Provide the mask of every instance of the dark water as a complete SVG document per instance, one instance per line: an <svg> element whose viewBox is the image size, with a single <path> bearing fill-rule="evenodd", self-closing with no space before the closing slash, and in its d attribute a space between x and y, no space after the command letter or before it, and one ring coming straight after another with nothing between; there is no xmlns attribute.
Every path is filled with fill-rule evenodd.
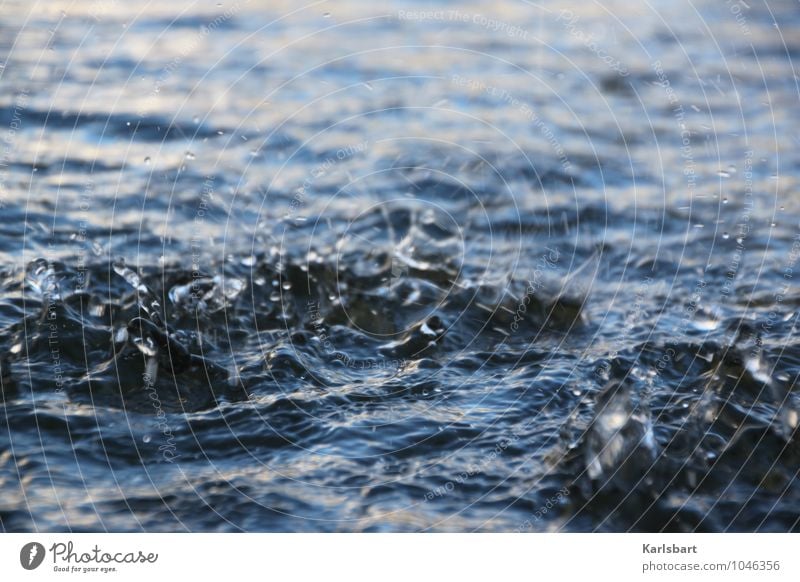
<svg viewBox="0 0 800 582"><path fill-rule="evenodd" d="M219 3L11 2L0 7L0 129L2 140L0 248L0 530L250 531L786 531L800 528L798 423L800 222L797 58L800 16L795 2L526 3L320 2L226 2Z"/></svg>

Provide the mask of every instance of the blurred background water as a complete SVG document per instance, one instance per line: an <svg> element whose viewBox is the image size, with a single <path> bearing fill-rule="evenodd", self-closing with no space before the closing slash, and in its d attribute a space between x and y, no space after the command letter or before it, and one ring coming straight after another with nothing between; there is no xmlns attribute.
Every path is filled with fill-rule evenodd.
<svg viewBox="0 0 800 582"><path fill-rule="evenodd" d="M8 531L628 531L785 531L799 528L796 378L799 372L797 263L800 256L798 80L793 61L800 49L800 15L795 2L356 2L154 2L13 0L0 6L0 335L0 529ZM609 380L620 388L604 410L598 393ZM646 443L647 455L626 451Z"/></svg>

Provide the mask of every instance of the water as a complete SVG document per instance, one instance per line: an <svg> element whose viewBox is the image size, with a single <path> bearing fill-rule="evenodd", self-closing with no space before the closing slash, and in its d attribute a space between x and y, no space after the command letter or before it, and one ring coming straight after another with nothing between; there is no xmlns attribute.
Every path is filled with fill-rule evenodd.
<svg viewBox="0 0 800 582"><path fill-rule="evenodd" d="M1 530L220 531L785 531L798 529L798 335L798 81L793 69L800 21L794 3L603 3L606 8L518 2L445 4L435 10L413 2L332 2L300 7L290 1L141 5L85 2L36 6L14 1L0 8L2 179L0 193L0 372L0 526Z"/></svg>

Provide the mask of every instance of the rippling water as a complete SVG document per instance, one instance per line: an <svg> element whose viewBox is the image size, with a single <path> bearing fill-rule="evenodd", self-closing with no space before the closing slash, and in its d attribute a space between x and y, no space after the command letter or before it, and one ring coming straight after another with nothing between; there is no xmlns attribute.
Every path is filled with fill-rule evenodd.
<svg viewBox="0 0 800 582"><path fill-rule="evenodd" d="M800 503L797 382L800 233L797 57L800 19L795 2L502 3L320 2L303 6L290 2L17 2L0 7L0 214L0 530L250 531L785 531L798 529Z"/></svg>

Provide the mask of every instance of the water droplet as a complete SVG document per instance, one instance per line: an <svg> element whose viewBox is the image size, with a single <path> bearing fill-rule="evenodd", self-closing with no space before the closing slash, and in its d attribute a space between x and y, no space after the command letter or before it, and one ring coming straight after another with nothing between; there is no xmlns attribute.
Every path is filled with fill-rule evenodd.
<svg viewBox="0 0 800 582"><path fill-rule="evenodd" d="M144 158L144 163L149 165L151 161L151 158L149 156Z"/></svg>
<svg viewBox="0 0 800 582"><path fill-rule="evenodd" d="M194 116L193 119L194 124L199 124L200 120L199 116Z"/></svg>
<svg viewBox="0 0 800 582"><path fill-rule="evenodd" d="M726 197L724 197L722 201L724 205L725 204L728 204L728 198Z"/></svg>
<svg viewBox="0 0 800 582"><path fill-rule="evenodd" d="M322 14L323 18L329 18L331 17L331 13L330 12L326 12Z"/></svg>
<svg viewBox="0 0 800 582"><path fill-rule="evenodd" d="M118 344L125 343L128 339L129 334L127 328L121 326L115 333L114 338L114 342Z"/></svg>
<svg viewBox="0 0 800 582"><path fill-rule="evenodd" d="M718 328L720 323L718 319L715 318L713 314L708 314L703 317L704 314L700 313L701 317L692 322L693 327L698 330L703 331L710 331L714 330Z"/></svg>
<svg viewBox="0 0 800 582"><path fill-rule="evenodd" d="M287 281L284 281L281 287L282 287L283 290L287 291L291 290L292 286L291 282Z"/></svg>
<svg viewBox="0 0 800 582"><path fill-rule="evenodd" d="M190 160L194 160L196 157L194 153L190 151L186 151L185 154L186 159Z"/></svg>
<svg viewBox="0 0 800 582"><path fill-rule="evenodd" d="M224 135L224 131L223 130L219 130L218 129L217 134L221 136L222 135Z"/></svg>
<svg viewBox="0 0 800 582"><path fill-rule="evenodd" d="M144 435L143 439L142 439L144 443L148 443L151 442L151 436L149 435Z"/></svg>
<svg viewBox="0 0 800 582"><path fill-rule="evenodd" d="M726 240L729 239L730 236L729 233L725 232L722 234L722 238Z"/></svg>
<svg viewBox="0 0 800 582"><path fill-rule="evenodd" d="M142 354L149 357L153 357L158 354L158 350L152 339L149 337L144 338L134 338L133 342L135 346L139 349Z"/></svg>

